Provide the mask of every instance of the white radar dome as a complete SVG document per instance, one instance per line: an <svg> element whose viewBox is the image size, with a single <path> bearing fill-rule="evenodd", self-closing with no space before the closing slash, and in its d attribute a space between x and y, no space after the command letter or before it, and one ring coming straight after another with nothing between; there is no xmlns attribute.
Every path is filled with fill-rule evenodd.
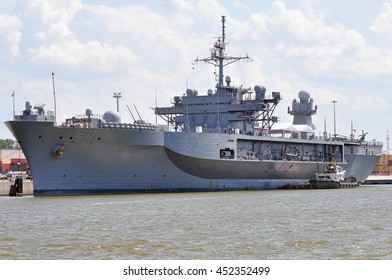
<svg viewBox="0 0 392 280"><path fill-rule="evenodd" d="M308 101L310 97L310 94L308 92L304 91L300 91L298 94L298 96L301 102L302 101Z"/></svg>
<svg viewBox="0 0 392 280"><path fill-rule="evenodd" d="M121 117L119 113L111 110L110 110L106 112L105 112L103 116L103 119L107 122L119 122L117 123L121 122Z"/></svg>

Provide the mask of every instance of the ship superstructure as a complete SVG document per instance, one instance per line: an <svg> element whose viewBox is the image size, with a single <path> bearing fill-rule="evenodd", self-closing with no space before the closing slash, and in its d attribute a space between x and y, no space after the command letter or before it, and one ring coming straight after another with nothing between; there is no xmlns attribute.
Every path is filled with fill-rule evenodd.
<svg viewBox="0 0 392 280"><path fill-rule="evenodd" d="M258 85L248 88L232 85L231 78L223 75L224 66L249 57L230 57L225 55L225 17L222 17L222 34L214 44L210 57L195 60L212 64L219 69L217 84L203 96L193 89L187 89L183 95L176 96L171 107L155 107L155 113L166 121L167 125L149 124L139 121L124 124L117 112L109 111L102 116L93 114L88 108L86 114L68 119L60 126L55 125L53 113L43 111L43 105L32 110L28 103L24 113L5 123L20 144L29 162L34 180L34 195L118 194L127 193L238 190L255 190L278 189L288 185L307 182L316 172L320 172L327 162L333 161L345 168L348 176L355 176L362 182L371 171L378 160L382 147L381 143L358 141L345 142L323 137L316 137L311 117L317 110L309 94L303 91L299 93L299 102L295 101L289 112L294 115L294 122L291 129L280 131L273 128L278 118L272 114L282 97L279 92L267 93L264 86Z"/></svg>

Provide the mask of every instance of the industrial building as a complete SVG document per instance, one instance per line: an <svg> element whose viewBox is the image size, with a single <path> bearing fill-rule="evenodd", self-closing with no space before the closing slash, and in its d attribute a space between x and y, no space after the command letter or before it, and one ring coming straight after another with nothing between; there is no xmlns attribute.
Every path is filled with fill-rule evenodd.
<svg viewBox="0 0 392 280"><path fill-rule="evenodd" d="M29 166L24 154L21 149L0 149L0 174L14 173L20 172L28 174L29 172Z"/></svg>

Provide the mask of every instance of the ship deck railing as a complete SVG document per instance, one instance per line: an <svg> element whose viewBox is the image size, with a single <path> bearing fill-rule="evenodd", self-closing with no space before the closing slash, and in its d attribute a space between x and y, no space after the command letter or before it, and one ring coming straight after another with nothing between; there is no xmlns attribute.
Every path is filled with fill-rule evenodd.
<svg viewBox="0 0 392 280"><path fill-rule="evenodd" d="M149 123L133 123L135 124L130 123L126 123L110 122L102 122L101 127L102 128L122 129L144 130L146 130L155 131L157 128L158 127L154 125Z"/></svg>
<svg viewBox="0 0 392 280"><path fill-rule="evenodd" d="M46 110L48 111L43 111L39 112L38 110L32 110L29 112L20 112L20 114L16 115L15 113L14 118L14 120L17 121L55 121L55 116L54 111Z"/></svg>
<svg viewBox="0 0 392 280"><path fill-rule="evenodd" d="M285 133L282 137L282 133L270 133L265 135L272 137L270 138L279 138L300 139L306 139L328 141L335 142L354 143L362 145L368 147L383 147L383 142L372 140L374 141L368 141L350 140L349 139L345 141L335 139L322 136L311 135L311 136L306 138L296 137L292 137L291 133Z"/></svg>

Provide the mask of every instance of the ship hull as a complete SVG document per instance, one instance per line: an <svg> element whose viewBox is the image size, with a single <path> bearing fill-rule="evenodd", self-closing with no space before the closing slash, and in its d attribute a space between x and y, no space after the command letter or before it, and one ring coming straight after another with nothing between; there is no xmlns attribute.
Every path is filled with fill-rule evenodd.
<svg viewBox="0 0 392 280"><path fill-rule="evenodd" d="M264 190L279 189L290 184L299 184L306 183L312 175L323 167L325 163L319 162L296 162L280 160L259 161L233 160L224 160L205 157L201 159L174 149L173 143L177 133L158 131L126 130L119 129L55 127L49 122L10 121L5 124L12 132L20 144L30 165L34 181L34 196L64 195L113 194L176 192L226 191L247 190ZM54 148L62 145L63 151L60 158L53 152ZM219 141L219 136L211 135L203 137L213 137L207 141ZM182 150L190 149L195 145L189 142ZM181 143L184 133L178 133Z"/></svg>
<svg viewBox="0 0 392 280"><path fill-rule="evenodd" d="M361 181L371 172L378 157L369 155L376 150L371 147L363 147L354 142L347 151L343 142L315 137L311 117L318 110L308 92L299 92L300 102L293 100L293 109L288 111L295 116L293 124L307 126L299 129L294 127L274 133L271 129L278 118L272 115L281 98L280 91L267 94L264 86L256 85L252 88L231 85L231 78L223 73L224 66L243 59L250 59L246 56L234 57L225 55L225 17L222 15L222 36L214 43L210 58L195 60L210 63L218 67L218 81L215 91L209 89L207 95L199 95L197 90L189 89L182 96L174 96L172 107L155 107L155 114L167 122L167 126L146 123L140 118L131 124L122 122L118 112L108 111L102 116L94 115L90 109L85 110L87 114L66 119L61 127L55 126L56 112L44 111L42 103L33 107L26 100L24 112L5 124L19 142L29 163L33 178L35 195L70 195L202 191L239 190L267 190L306 183L316 172L320 172L328 162L335 162L348 169L348 177L356 173ZM347 165L344 154L350 154ZM169 132L169 125L175 129Z"/></svg>
<svg viewBox="0 0 392 280"><path fill-rule="evenodd" d="M372 155L356 154L345 154L345 159L347 163L345 167L346 173L348 177L354 177L361 183L365 182L368 177L371 173L379 160L381 151L377 153Z"/></svg>

